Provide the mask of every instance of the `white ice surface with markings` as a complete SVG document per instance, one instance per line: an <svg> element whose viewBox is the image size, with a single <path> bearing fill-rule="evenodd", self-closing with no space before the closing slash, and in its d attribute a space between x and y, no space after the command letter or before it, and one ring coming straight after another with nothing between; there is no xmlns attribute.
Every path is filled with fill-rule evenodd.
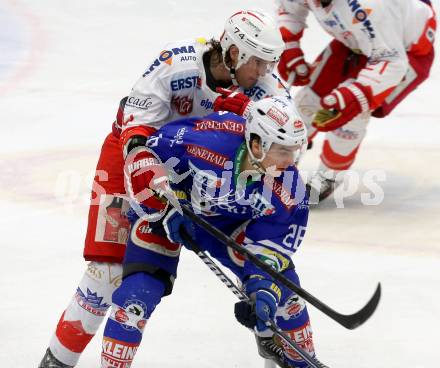
<svg viewBox="0 0 440 368"><path fill-rule="evenodd" d="M0 366L5 367L32 368L37 366L62 311L67 304L85 267L82 252L87 216L89 187L103 139L109 131L120 98L128 93L137 78L167 42L195 36L219 36L225 18L237 9L251 7L272 10L270 0L206 2L201 0L152 2L136 0L112 1L0 0L0 125L2 131L0 149L0 230L3 256L0 271ZM385 199L378 205L364 206L361 195L370 193L368 185L363 185L338 208L330 201L311 213L309 230L295 260L304 288L337 310L346 313L353 313L366 302L379 280L383 285L383 297L377 312L365 325L353 331L346 330L310 306L317 356L333 368L427 368L440 366L437 349L440 338L440 133L439 93L440 65L437 59L430 78L385 120L373 120L355 166L362 179L372 169L384 174L386 179L380 183ZM174 294L163 301L146 328L143 341L133 367L188 368L262 367L252 336L233 319L234 297L193 254L183 252ZM303 42L311 61L329 39L312 21ZM98 367L102 330L83 354L78 367ZM304 159L303 167L312 169L318 164L319 144Z"/></svg>

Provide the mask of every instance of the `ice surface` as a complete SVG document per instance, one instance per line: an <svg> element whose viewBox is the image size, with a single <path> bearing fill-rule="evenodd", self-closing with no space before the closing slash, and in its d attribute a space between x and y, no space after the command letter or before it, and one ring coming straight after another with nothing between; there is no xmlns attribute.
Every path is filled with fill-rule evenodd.
<svg viewBox="0 0 440 368"><path fill-rule="evenodd" d="M73 293L85 267L81 256L86 223L89 185L103 139L109 131L120 98L129 92L134 82L166 42L197 36L219 36L225 18L239 8L255 7L272 10L271 1L143 1L137 0L113 1L3 0L0 5L0 122L2 129L0 149L0 202L3 215L0 220L3 254L1 271L0 365L4 367L35 368L47 345L59 316ZM363 185L337 209L332 200L312 212L308 234L295 260L304 287L339 311L351 314L365 303L379 280L383 286L383 299L375 315L363 326L353 331L346 330L310 307L318 358L335 368L403 367L422 368L439 366L437 347L440 340L440 189L438 167L440 160L440 114L438 110L440 67L437 59L430 78L387 119L372 121L355 167L363 178L371 168L385 174L386 180L380 184L385 198L379 205L364 206L360 195L369 193L369 186ZM185 252L182 256L180 271L174 294L162 302L147 327L134 367L222 368L263 366L250 333L235 322L232 311L235 299L195 256ZM303 45L311 61L329 39L312 21ZM78 367L98 367L101 330L82 356ZM312 170L317 164L319 147L315 147L302 164Z"/></svg>

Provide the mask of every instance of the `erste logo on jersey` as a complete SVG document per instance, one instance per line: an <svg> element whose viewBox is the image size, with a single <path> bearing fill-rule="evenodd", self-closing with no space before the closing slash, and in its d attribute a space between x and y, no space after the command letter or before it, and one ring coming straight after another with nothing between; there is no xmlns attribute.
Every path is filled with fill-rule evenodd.
<svg viewBox="0 0 440 368"><path fill-rule="evenodd" d="M176 80L172 80L170 83L171 90L174 92L185 89L193 88L197 86L198 84L198 79L199 79L198 75L194 75L196 76L185 77L187 78L181 78Z"/></svg>
<svg viewBox="0 0 440 368"><path fill-rule="evenodd" d="M190 45L188 46L184 46L173 48L170 50L165 50L160 53L159 57L155 59L155 60L147 69L144 73L143 78L152 72L159 66L163 63L170 65L172 64L172 60L174 55L196 53L194 46Z"/></svg>

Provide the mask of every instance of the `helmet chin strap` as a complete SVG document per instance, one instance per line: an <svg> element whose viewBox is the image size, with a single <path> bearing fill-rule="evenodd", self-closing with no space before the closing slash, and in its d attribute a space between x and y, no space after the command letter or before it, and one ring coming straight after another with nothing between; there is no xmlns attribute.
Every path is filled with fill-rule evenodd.
<svg viewBox="0 0 440 368"><path fill-rule="evenodd" d="M249 60L246 58L240 57L240 53L239 56L239 58L235 67L230 67L226 64L225 59L225 54L223 54L223 63L226 68L229 72L231 77L231 80L233 85L238 87L240 85L239 84L236 78L236 70L243 64Z"/></svg>
<svg viewBox="0 0 440 368"><path fill-rule="evenodd" d="M224 58L223 60L223 64L225 67L229 72L231 79L233 85L239 87L238 80L237 82L236 75L236 67L230 67L224 62Z"/></svg>
<svg viewBox="0 0 440 368"><path fill-rule="evenodd" d="M232 82L233 85L238 87L239 85L236 78L236 69L232 67L233 68L228 68L229 70Z"/></svg>
<svg viewBox="0 0 440 368"><path fill-rule="evenodd" d="M252 166L259 174L263 175L267 172L265 170L261 164L261 162L254 160L250 157L248 157L248 159Z"/></svg>
<svg viewBox="0 0 440 368"><path fill-rule="evenodd" d="M246 140L246 144L248 151L248 160L254 169L260 174L264 175L266 172L266 171L261 164L261 163L264 159L266 155L266 152L263 151L263 154L261 158L259 159L256 158L253 154L250 148L249 142L247 141Z"/></svg>

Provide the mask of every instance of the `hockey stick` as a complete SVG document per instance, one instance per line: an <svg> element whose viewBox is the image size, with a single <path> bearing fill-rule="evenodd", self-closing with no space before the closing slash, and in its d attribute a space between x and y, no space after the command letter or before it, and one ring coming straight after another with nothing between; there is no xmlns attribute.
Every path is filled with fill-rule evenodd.
<svg viewBox="0 0 440 368"><path fill-rule="evenodd" d="M262 261L255 255L201 217L195 214L190 206L186 203L181 202L180 205L184 215L207 232L227 246L233 249L267 273L276 280L282 283L306 301L337 322L348 329L354 329L366 322L371 316L377 308L381 295L381 286L379 282L373 295L366 305L362 309L355 313L350 315L345 315L337 312L305 290L294 283Z"/></svg>
<svg viewBox="0 0 440 368"><path fill-rule="evenodd" d="M291 89L296 78L296 73L292 71L289 75L288 80L286 82L288 91L290 92L290 88Z"/></svg>
<svg viewBox="0 0 440 368"><path fill-rule="evenodd" d="M223 271L208 255L206 252L202 251L191 237L183 230L180 231L183 238L187 244L189 244L193 251L228 288L235 295L242 301L249 301L248 296L241 290L235 284ZM317 359L309 355L293 341L291 340L289 336L279 329L275 322L271 320L268 327L273 333L277 335L285 341L304 361L308 363L310 368L329 368Z"/></svg>

